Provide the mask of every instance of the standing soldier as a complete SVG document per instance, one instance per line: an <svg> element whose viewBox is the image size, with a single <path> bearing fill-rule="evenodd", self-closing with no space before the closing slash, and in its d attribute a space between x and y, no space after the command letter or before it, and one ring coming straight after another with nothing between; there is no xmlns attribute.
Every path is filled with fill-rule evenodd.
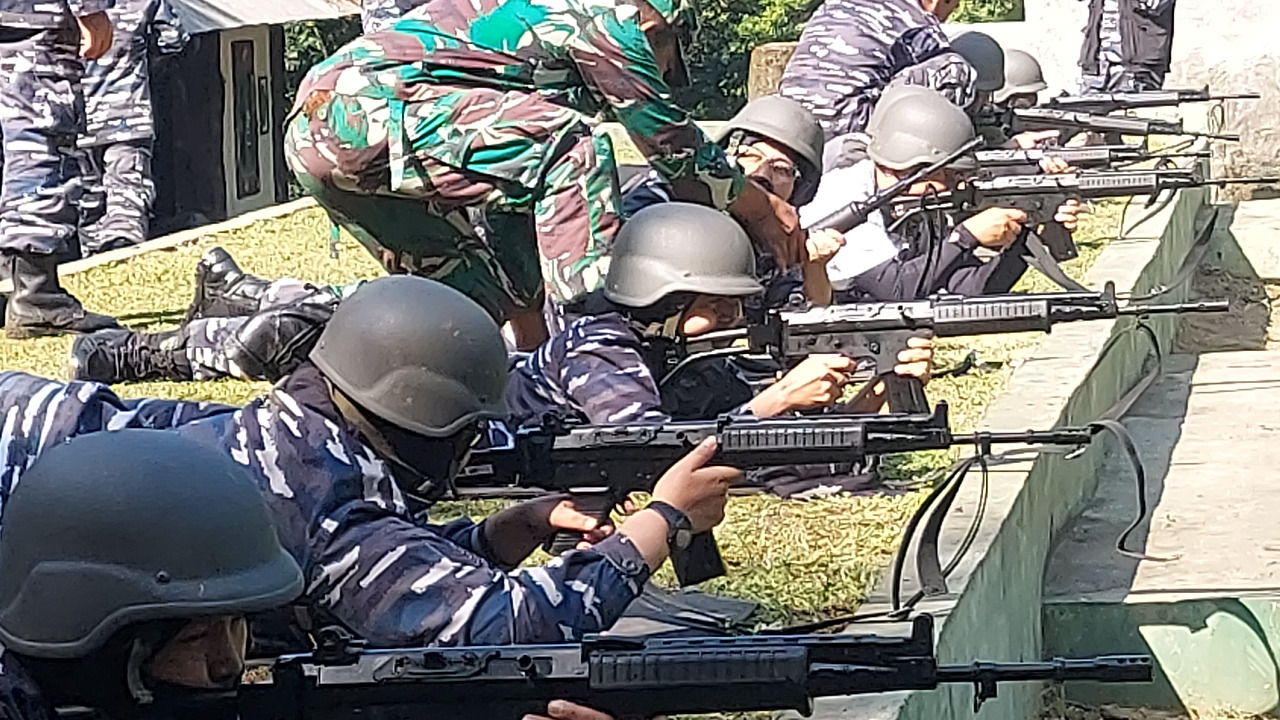
<svg viewBox="0 0 1280 720"><path fill-rule="evenodd" d="M395 24L391 30L359 38L316 67L304 79L286 129L285 156L303 188L392 272L425 275L463 290L500 322L510 319L521 349L535 348L547 335L542 313L546 288L556 303L569 302L598 287L607 269L607 249L620 223L613 152L607 136L592 134L591 122L601 114L621 122L653 167L672 182L678 197L732 212L786 265L796 264L805 248L793 208L748 179L670 98L668 86L688 82L680 47L694 31L694 10L678 0L432 0Z"/></svg>
<svg viewBox="0 0 1280 720"><path fill-rule="evenodd" d="M0 264L14 282L5 313L5 333L11 340L66 333L83 333L118 326L113 318L85 311L80 302L59 285L57 262L70 254L78 223L77 201L80 197L80 159L75 140L84 127L83 100L80 87L84 69L81 56L92 60L102 56L112 45L112 24L105 11L111 0L0 0L0 134L3 138L4 174L0 198Z"/></svg>
<svg viewBox="0 0 1280 720"><path fill-rule="evenodd" d="M896 72L916 63L907 58L892 56L911 49L915 60L948 48L940 26L959 5L959 0L826 0L805 26L795 51L784 72L779 93L805 106L819 119L828 141L839 136L864 130L879 96ZM905 33L913 30L914 42L899 43Z"/></svg>
<svg viewBox="0 0 1280 720"><path fill-rule="evenodd" d="M150 55L171 56L180 53L190 39L167 0L118 0L108 12L115 30L115 40L109 53L87 65L83 84L87 113L86 131L78 143L85 156L80 233L80 243L83 256L140 243L148 237L150 213L155 194L151 171L152 143L155 136L150 87Z"/></svg>
<svg viewBox="0 0 1280 720"><path fill-rule="evenodd" d="M1175 0L1089 0L1089 19L1085 29L1080 61L1082 73L1081 92L1089 93L1148 91L1160 89L1169 70L1174 29Z"/></svg>

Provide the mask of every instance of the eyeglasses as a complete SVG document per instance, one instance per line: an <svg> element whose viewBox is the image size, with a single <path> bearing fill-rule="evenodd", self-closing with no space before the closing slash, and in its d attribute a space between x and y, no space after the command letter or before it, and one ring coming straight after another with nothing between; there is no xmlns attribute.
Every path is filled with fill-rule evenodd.
<svg viewBox="0 0 1280 720"><path fill-rule="evenodd" d="M784 158L769 158L759 151L749 146L740 146L737 151L737 158L760 164L765 171L774 176L788 179L793 182L800 179L800 171L794 164Z"/></svg>

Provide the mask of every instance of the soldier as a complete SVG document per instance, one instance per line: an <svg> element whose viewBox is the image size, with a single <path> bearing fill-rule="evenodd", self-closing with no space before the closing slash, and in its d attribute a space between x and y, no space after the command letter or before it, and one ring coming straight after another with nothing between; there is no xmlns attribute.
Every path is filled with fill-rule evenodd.
<svg viewBox="0 0 1280 720"><path fill-rule="evenodd" d="M114 319L88 311L58 283L57 262L74 254L80 193L80 155L76 148L76 136L85 128L80 84L83 73L82 56L91 60L102 56L112 45L112 26L106 11L109 0L0 0L0 135L3 139L3 184L0 188L0 269L13 281L5 312L5 333L11 340L66 333L83 333L118 326Z"/></svg>
<svg viewBox="0 0 1280 720"><path fill-rule="evenodd" d="M49 444L39 458L25 457L11 463L3 485L3 541L0 546L0 715L9 720L54 720L57 706L83 706L115 720L161 716L194 691L233 688L244 670L247 632L245 615L286 605L303 593L303 574L277 538L266 504L246 470L220 452L173 433L132 429L86 436Z"/></svg>
<svg viewBox="0 0 1280 720"><path fill-rule="evenodd" d="M946 49L947 42L939 27L959 5L959 0L825 0L805 26L795 51L784 72L779 91L785 97L795 100L813 112L822 125L828 142L842 135L864 130L880 94L896 73L927 55ZM893 57L894 45L908 30L921 29L916 37L922 48L912 58L901 51L910 49L911 43L898 43L898 58Z"/></svg>
<svg viewBox="0 0 1280 720"><path fill-rule="evenodd" d="M1007 292L1027 268L1017 242L1026 216L1020 210L993 208L978 213L953 228L945 226L940 234L923 222L909 222L890 233L887 210L871 214L867 222L846 234L846 243L826 267L838 299L902 300L923 297L944 290L966 296ZM975 138L974 126L967 115L942 95L922 86L900 86L887 91L876 109L868 130L870 141L861 151L864 156L854 165L825 173L814 202L800 210L804 220L822 217L851 202L871 197L876 191L890 187L919 168L949 156ZM949 168L939 171L908 191L907 195L921 195L953 188L964 172L976 168L972 158L963 157ZM1070 203L1059 209L1059 220L1073 230L1079 205ZM1000 252L996 259L984 263L974 252L979 246ZM843 151L853 156L852 142Z"/></svg>
<svg viewBox="0 0 1280 720"><path fill-rule="evenodd" d="M109 12L116 31L111 52L87 66L84 83L87 118L87 132L79 138L79 146L86 156L79 239L83 256L143 242L148 236L151 209L156 195L150 166L154 131L150 85L152 53L160 57L177 55L190 40L168 0L118 0Z"/></svg>
<svg viewBox="0 0 1280 720"><path fill-rule="evenodd" d="M742 313L741 300L759 291L751 243L740 226L721 213L695 205L675 202L656 204L638 212L619 232L605 286L585 302L586 314L514 367L507 389L513 424L536 423L549 414L597 424L629 423L711 418L727 413L764 417L827 407L839 400L857 369L853 360L843 355L812 355L755 396L740 366L721 357L698 360L673 373L674 363L684 359L684 341L736 324ZM796 484L793 473L771 472L768 476L785 482L775 489L784 497L822 485L848 489L865 484L868 478L846 466L836 469L842 479L833 481L831 467ZM932 351L929 339L915 338L899 353L896 373L928 380ZM849 413L874 413L882 409L882 388L869 388L840 409Z"/></svg>
<svg viewBox="0 0 1280 720"><path fill-rule="evenodd" d="M1174 29L1175 0L1089 0L1089 18L1085 28L1080 60L1082 93L1130 92L1160 89L1169 70Z"/></svg>
<svg viewBox="0 0 1280 720"><path fill-rule="evenodd" d="M507 509L477 524L466 519L433 526L411 511L405 496L429 499L450 483L489 421L506 416L507 357L498 327L484 310L456 290L423 278L397 275L368 282L337 308L307 360L263 397L243 407L153 399L122 401L104 386L81 382L65 385L20 373L0 373L0 411L24 421L7 426L0 479L21 471L29 457L71 435L125 427L167 428L218 449L249 468L271 508L282 543L304 569L307 581L306 603L313 617L336 622L378 646L561 642L609 628L668 554L667 531L686 516L694 531L708 529L722 520L727 488L741 474L729 468L700 468L714 453L714 443L698 448L659 479L651 494L666 504L633 515L614 532L579 512L562 496L547 496ZM513 569L559 529L578 532L595 544L536 567Z"/></svg>
<svg viewBox="0 0 1280 720"><path fill-rule="evenodd" d="M422 274L463 290L500 321L511 320L519 348L532 349L547 337L542 312L545 289L561 305L597 287L606 271L608 245L619 224L613 153L606 136L594 136L587 121L600 114L620 121L654 168L671 180L680 197L729 210L755 232L785 266L800 261L804 240L791 207L745 177L670 99L667 86L688 81L680 48L696 26L693 8L676 0L536 0L530 2L432 0L386 32L360 37L311 70L302 83L286 129L286 159L304 189L383 263L388 272Z"/></svg>
<svg viewBox="0 0 1280 720"><path fill-rule="evenodd" d="M814 197L822 169L823 135L816 118L798 103L774 94L751 100L720 131L717 141L748 176L773 194L796 206L808 203ZM778 307L798 296L815 304L830 304L831 290L823 267L843 243L843 237L838 232L828 230L809 234L806 243L806 257L801 266L782 271L770 254L757 248L757 271L765 289L760 303L766 307ZM623 193L623 210L628 217L651 204L672 200L674 195L670 185L656 172L650 171L640 183Z"/></svg>
<svg viewBox="0 0 1280 720"><path fill-rule="evenodd" d="M1005 49L1005 77L1001 88L993 94L992 101L999 107L1014 109L1024 109L1033 107L1039 104L1039 93L1047 88L1042 69L1037 59L1029 53L1015 49Z"/></svg>

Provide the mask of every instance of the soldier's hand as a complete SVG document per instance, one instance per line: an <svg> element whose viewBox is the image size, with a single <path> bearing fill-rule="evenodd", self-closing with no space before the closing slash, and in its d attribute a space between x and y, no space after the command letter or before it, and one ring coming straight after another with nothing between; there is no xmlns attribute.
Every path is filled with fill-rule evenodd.
<svg viewBox="0 0 1280 720"><path fill-rule="evenodd" d="M838 400L856 368L856 362L845 355L831 354L812 354L778 381L764 390L749 405L758 417L772 417L788 411L826 406Z"/></svg>
<svg viewBox="0 0 1280 720"><path fill-rule="evenodd" d="M808 263L826 265L846 243L844 235L833 229L824 229L809 233L806 243Z"/></svg>
<svg viewBox="0 0 1280 720"><path fill-rule="evenodd" d="M80 29L80 55L89 60L96 60L104 55L112 46L114 31L112 24L105 10L76 19Z"/></svg>
<svg viewBox="0 0 1280 720"><path fill-rule="evenodd" d="M782 269L801 264L805 258L807 234L800 229L799 218L795 208L786 201L774 195L752 180L748 180L742 192L729 208L730 213L736 218L756 244L769 251Z"/></svg>
<svg viewBox="0 0 1280 720"><path fill-rule="evenodd" d="M1023 211L1009 208L989 208L964 221L961 225L971 233L982 246L995 249L1003 249L1015 241L1028 217Z"/></svg>
<svg viewBox="0 0 1280 720"><path fill-rule="evenodd" d="M536 715L525 715L523 720L616 720L613 716L578 704L562 700L553 700L548 705L546 716ZM661 715L652 720L666 720Z"/></svg>
<svg viewBox="0 0 1280 720"><path fill-rule="evenodd" d="M1046 156L1039 161L1039 165L1042 171L1047 174L1061 174L1066 173L1072 170L1071 166L1064 160L1060 157Z"/></svg>
<svg viewBox="0 0 1280 720"><path fill-rule="evenodd" d="M1042 131L1030 131L1017 134L1010 139L1010 144L1019 149L1030 149L1038 147L1050 140L1057 140L1060 135L1060 131L1056 130L1044 130Z"/></svg>
<svg viewBox="0 0 1280 720"><path fill-rule="evenodd" d="M1071 199L1057 208L1054 219L1069 231L1073 232L1078 228L1079 215L1081 211L1081 205L1076 199Z"/></svg>
<svg viewBox="0 0 1280 720"><path fill-rule="evenodd" d="M898 365L893 369L897 375L918 378L923 384L927 384L931 378L934 342L932 338L926 337L912 336L907 339L907 348L897 354Z"/></svg>
<svg viewBox="0 0 1280 720"><path fill-rule="evenodd" d="M561 530L583 535L583 543L590 544L601 541L614 531L611 524L603 523L577 509L568 494L551 494L520 503L494 514L484 521L484 531L495 557L491 559L505 566L513 566L524 560L534 549Z"/></svg>
<svg viewBox="0 0 1280 720"><path fill-rule="evenodd" d="M685 513L690 520L691 530L695 533L709 530L723 521L728 489L742 477L742 472L734 468L722 466L705 466L717 452L717 441L713 438L708 438L668 469L656 483L652 493L652 500L665 502Z"/></svg>

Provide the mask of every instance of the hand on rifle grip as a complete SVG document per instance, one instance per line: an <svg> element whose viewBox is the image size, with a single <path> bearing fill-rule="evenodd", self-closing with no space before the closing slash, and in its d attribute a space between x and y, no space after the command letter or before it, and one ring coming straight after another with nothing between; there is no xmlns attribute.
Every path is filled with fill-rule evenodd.
<svg viewBox="0 0 1280 720"><path fill-rule="evenodd" d="M617 500L612 493L605 492L572 495L572 509L576 513L596 519L595 527L584 532L561 530L543 544L544 551L556 556L574 549L587 547L612 533L611 511L617 506ZM552 518L552 527L564 527L556 523L554 514Z"/></svg>

